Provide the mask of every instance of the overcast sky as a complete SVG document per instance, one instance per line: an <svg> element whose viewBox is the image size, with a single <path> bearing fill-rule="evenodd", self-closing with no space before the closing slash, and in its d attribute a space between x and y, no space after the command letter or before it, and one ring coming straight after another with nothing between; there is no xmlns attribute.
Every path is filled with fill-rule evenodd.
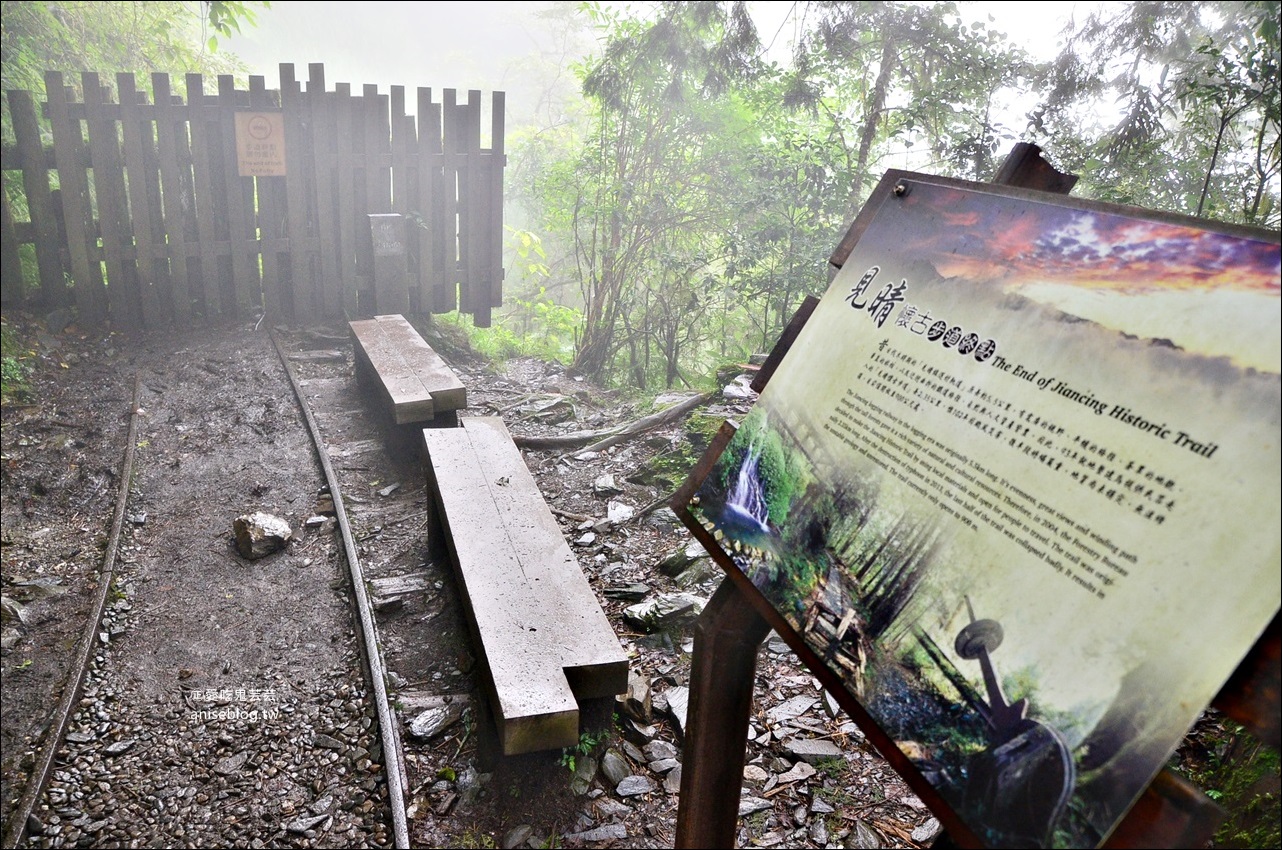
<svg viewBox="0 0 1282 850"><path fill-rule="evenodd" d="M557 41L556 29L537 17L552 4L539 2L455 2L418 3L378 1L356 3L327 0L274 0L270 10L258 12L258 24L225 44L251 67L251 73L264 75L273 89L278 82L278 63L294 62L299 79L306 79L308 62L324 62L329 88L336 82L350 82L354 89L371 82L385 92L390 85L513 91L522 88L522 75L530 73L534 56L554 60L566 47ZM998 27L1012 35L1026 49L1042 58L1053 54L1062 22L1071 8L1096 4L1053 2L1031 4L1000 2L962 2L963 13L978 18L994 15ZM795 4L776 0L752 3L763 41L786 53L791 29L779 27Z"/></svg>

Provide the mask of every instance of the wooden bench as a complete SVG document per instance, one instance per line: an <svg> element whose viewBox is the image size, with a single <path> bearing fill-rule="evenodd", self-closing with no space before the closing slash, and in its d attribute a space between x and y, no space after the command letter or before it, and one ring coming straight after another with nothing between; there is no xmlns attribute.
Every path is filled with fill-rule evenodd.
<svg viewBox="0 0 1282 850"><path fill-rule="evenodd" d="M503 752L507 755L572 746L580 739L578 699L614 696L627 690L628 660L616 636L502 420L496 417L462 417L460 428L424 429L426 475L444 529L476 641L490 671L490 698Z"/></svg>
<svg viewBox="0 0 1282 850"><path fill-rule="evenodd" d="M396 314L349 322L358 377L378 388L390 407L396 425L429 421L444 414L466 407L466 389L451 369L425 341L402 315Z"/></svg>

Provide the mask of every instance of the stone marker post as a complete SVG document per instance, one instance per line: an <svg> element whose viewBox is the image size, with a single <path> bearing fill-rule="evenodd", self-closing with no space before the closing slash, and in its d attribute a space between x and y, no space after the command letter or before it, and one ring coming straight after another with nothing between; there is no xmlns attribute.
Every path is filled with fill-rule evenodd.
<svg viewBox="0 0 1282 850"><path fill-rule="evenodd" d="M410 312L407 284L408 273L406 252L405 221L401 213L369 214L374 261L373 282L376 315L405 314Z"/></svg>

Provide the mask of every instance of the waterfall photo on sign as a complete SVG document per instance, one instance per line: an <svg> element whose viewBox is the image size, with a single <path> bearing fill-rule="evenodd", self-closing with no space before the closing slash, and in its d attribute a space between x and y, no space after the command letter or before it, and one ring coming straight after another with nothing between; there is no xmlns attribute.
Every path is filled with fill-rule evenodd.
<svg viewBox="0 0 1282 850"><path fill-rule="evenodd" d="M855 222L855 247L752 409L693 490L685 518L745 591L750 584L919 774L911 780L934 790L979 841L992 847L1095 846L1105 841L1279 609L1280 434L1279 235L1027 191L890 171Z"/></svg>

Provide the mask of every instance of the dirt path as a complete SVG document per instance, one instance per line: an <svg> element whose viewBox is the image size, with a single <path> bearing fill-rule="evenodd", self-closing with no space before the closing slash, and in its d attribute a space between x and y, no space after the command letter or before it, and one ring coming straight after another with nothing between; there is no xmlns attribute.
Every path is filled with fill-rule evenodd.
<svg viewBox="0 0 1282 850"><path fill-rule="evenodd" d="M65 675L66 644L80 631L110 513L135 371L144 385L136 472L115 589L93 679L33 828L32 845L211 846L377 846L388 841L379 749L359 668L342 558L330 525L306 531L323 478L268 332L247 324L141 340L29 332L39 351L37 406L4 410L4 592L30 602L3 655L6 818ZM624 609L643 598L682 592L706 599L721 577L705 558L659 568L690 544L689 536L666 509L634 521L608 522L608 513L648 505L672 489L702 450L694 433L677 423L597 453L526 452L526 459L630 657L638 686L651 701L626 711L608 701L585 707L584 751L497 758L477 683L480 675L443 548L427 523L422 471L414 435L385 424L354 382L343 326L280 330L340 480L371 591L383 580L413 580L414 592L380 598L379 639L402 722L412 839L416 846L672 846L682 737L680 698L689 676L689 624L653 631L628 620ZM818 847L854 842L917 847L930 840L929 813L830 702L784 644L772 640L761 654L739 845ZM469 388L469 414L503 416L515 434L558 434L633 421L653 408L568 377L556 366L520 359L496 371L435 339ZM231 520L252 509L273 512L290 522L298 538L282 553L248 563L231 546ZM462 707L446 727L425 739L408 735L409 724L428 705ZM835 741L839 753L811 766L787 748L798 737ZM68 592L37 598L18 581L53 574ZM744 412L735 401L705 411L709 422Z"/></svg>

